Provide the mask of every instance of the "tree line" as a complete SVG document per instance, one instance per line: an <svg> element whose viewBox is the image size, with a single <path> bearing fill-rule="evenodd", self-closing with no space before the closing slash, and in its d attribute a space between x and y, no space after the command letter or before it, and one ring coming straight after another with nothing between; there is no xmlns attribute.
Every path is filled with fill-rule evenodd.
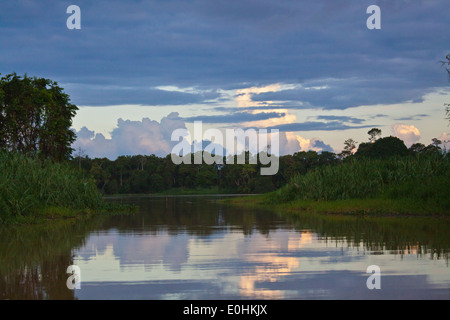
<svg viewBox="0 0 450 320"><path fill-rule="evenodd" d="M270 176L260 175L261 164L248 164L248 161L244 164L226 164L221 165L211 164L182 164L177 165L172 162L170 155L163 157L152 155L119 156L116 160L101 158L77 157L72 160L73 166L84 171L94 179L99 189L107 194L150 193L157 193L176 188L199 189L209 189L214 188L219 189L223 192L252 193L259 193L271 191L285 184L292 175L299 173L305 173L314 167L321 165L337 163L338 161L335 154L328 152L318 153L314 151L308 151L280 157L280 168L277 174ZM246 158L251 156L247 151Z"/></svg>
<svg viewBox="0 0 450 320"><path fill-rule="evenodd" d="M443 159L450 159L450 153L440 147L442 141L435 139L428 145L417 143L408 148L401 139L391 136L381 138L381 129L373 128L368 132L369 136L368 142L361 142L357 148L357 142L351 139L345 141L342 153L307 151L300 151L290 155L279 156L279 170L275 175L265 176L260 174L261 163L249 164L247 159L251 156L247 150L245 164L226 164L225 158L222 165L210 164L173 164L170 155L163 157L152 155L119 156L115 161L107 158L96 158L92 159L85 155L79 150L78 155L71 160L74 167L83 171L95 180L97 186L104 194L150 194L166 192L175 188L209 190L228 193L263 193L273 191L287 184L292 177L304 174L321 166L338 165L356 158L364 158L383 159L393 157L439 157Z"/></svg>
<svg viewBox="0 0 450 320"><path fill-rule="evenodd" d="M330 152L300 151L290 155L280 156L279 161L279 171L273 176L259 175L261 164L226 164L222 166L202 164L186 164L174 165L169 155L162 157L151 155L119 156L115 161L104 158L91 159L83 154L82 150L75 154L72 145L76 138L75 132L71 130L72 120L79 108L70 102L70 98L57 83L49 79L21 76L14 73L0 78L0 150L15 153L20 153L30 157L59 162L68 162L94 180L99 190L107 194L128 193L157 193L177 188L201 188L210 190L215 188L224 192L253 193L260 193L272 191L286 184L293 176L305 174L309 171L324 165L337 165L356 157L384 158L390 156L443 156L448 158L448 152L439 146L443 143L435 138L430 145L415 143L408 149L400 139L393 137L381 138L381 130L377 128L370 129L368 141L359 144L352 139L345 140L343 151L337 154ZM449 56L446 57L450 65Z"/></svg>

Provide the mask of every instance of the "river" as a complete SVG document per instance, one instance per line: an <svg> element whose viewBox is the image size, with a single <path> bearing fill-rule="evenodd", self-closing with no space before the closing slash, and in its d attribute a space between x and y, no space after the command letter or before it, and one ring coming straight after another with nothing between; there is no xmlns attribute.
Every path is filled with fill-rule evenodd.
<svg viewBox="0 0 450 320"><path fill-rule="evenodd" d="M86 221L59 221L43 226L25 226L0 230L0 299L76 299L83 300L106 299L178 299L450 299L450 271L449 267L450 225L448 218L390 217L359 217L307 215L288 216L267 210L238 208L219 202L224 196L175 196L145 197L111 197L110 201L138 204L140 211L129 215L119 215L93 218ZM68 266L75 266L75 276L67 273Z"/></svg>

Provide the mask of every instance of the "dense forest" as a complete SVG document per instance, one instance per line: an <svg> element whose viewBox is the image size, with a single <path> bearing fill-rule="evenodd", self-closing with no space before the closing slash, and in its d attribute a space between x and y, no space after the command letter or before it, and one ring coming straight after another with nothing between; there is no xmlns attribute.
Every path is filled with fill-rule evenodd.
<svg viewBox="0 0 450 320"><path fill-rule="evenodd" d="M260 175L261 164L235 164L226 164L222 165L194 164L185 164L175 165L172 161L170 155L163 157L148 155L121 156L114 160L103 158L92 159L87 156L80 156L82 149L71 161L72 165L94 179L97 186L104 194L148 194L177 192L175 190L197 190L201 193L219 192L226 193L263 193L275 190L287 184L292 177L305 174L310 171L320 167L337 165L361 158L381 159L391 157L436 157L446 159L450 157L446 150L441 149L442 142L436 139L427 146L423 144L417 143L407 148L401 139L393 137L378 138L382 131L374 128L368 132L369 136L368 142L360 143L358 148L352 139L346 140L344 150L338 154L330 152L300 151L290 155L284 155L279 158L279 171L274 175L270 176ZM246 158L250 156L247 151Z"/></svg>

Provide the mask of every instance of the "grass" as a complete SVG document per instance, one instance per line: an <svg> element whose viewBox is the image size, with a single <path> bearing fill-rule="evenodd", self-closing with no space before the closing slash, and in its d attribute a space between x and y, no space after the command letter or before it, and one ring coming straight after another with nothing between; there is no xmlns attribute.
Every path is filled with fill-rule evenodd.
<svg viewBox="0 0 450 320"><path fill-rule="evenodd" d="M408 157L410 158L397 158L382 160L360 159L334 166L321 167L304 175L296 176L285 186L271 193L243 200L235 199L229 201L236 204L251 206L271 206L288 212L309 212L329 214L337 213L342 214L372 214L405 215L450 215L450 162L439 157L420 158Z"/></svg>
<svg viewBox="0 0 450 320"><path fill-rule="evenodd" d="M95 213L111 210L114 206L104 201L93 180L87 177L81 172L64 163L54 163L50 161L42 161L25 156L19 153L0 152L0 224L14 224L35 223L46 219L69 218L80 216L89 216Z"/></svg>

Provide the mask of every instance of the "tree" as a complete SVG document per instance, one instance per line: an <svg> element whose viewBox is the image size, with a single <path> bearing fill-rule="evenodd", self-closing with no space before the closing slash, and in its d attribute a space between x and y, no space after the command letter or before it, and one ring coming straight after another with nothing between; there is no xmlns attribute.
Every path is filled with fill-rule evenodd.
<svg viewBox="0 0 450 320"><path fill-rule="evenodd" d="M335 154L332 152L327 151L323 151L319 154L318 155L318 164L319 166L326 165L330 165L335 164L337 163L337 159Z"/></svg>
<svg viewBox="0 0 450 320"><path fill-rule="evenodd" d="M448 104L444 104L446 107L446 111L445 109L446 115L446 119L447 119L449 120L449 124L450 124L450 103Z"/></svg>
<svg viewBox="0 0 450 320"><path fill-rule="evenodd" d="M378 158L386 158L394 156L405 156L409 154L408 149L402 140L396 137L391 136L378 139L373 143L362 143L355 154L355 156L359 157Z"/></svg>
<svg viewBox="0 0 450 320"><path fill-rule="evenodd" d="M450 54L448 54L445 59L447 60L443 60L441 61L442 65L442 66L449 65L450 67ZM447 72L448 72L450 78L450 68L446 67Z"/></svg>
<svg viewBox="0 0 450 320"><path fill-rule="evenodd" d="M450 66L450 54L449 54L446 56L446 60L441 61L443 67L444 66ZM446 108L446 119L448 119L450 123L450 104L445 104ZM446 71L448 72L449 78L449 82L450 80L450 68L446 67Z"/></svg>
<svg viewBox="0 0 450 320"><path fill-rule="evenodd" d="M0 148L4 150L21 152L30 156L38 155L43 158L47 158L58 161L70 158L73 150L71 146L75 139L75 132L71 130L72 120L76 113L77 107L70 103L69 97L57 83L48 79L24 76L18 76L15 72L0 79Z"/></svg>
<svg viewBox="0 0 450 320"><path fill-rule="evenodd" d="M85 150L80 147L79 146L76 150L76 153L74 154L74 158L78 160L78 167L80 171L81 169L81 160L86 157L86 155Z"/></svg>
<svg viewBox="0 0 450 320"><path fill-rule="evenodd" d="M119 175L119 186L122 187L123 185L123 179L124 175L128 170L129 157L127 156L119 156L115 161L117 170Z"/></svg>
<svg viewBox="0 0 450 320"><path fill-rule="evenodd" d="M439 145L443 144L442 143L442 141L437 138L433 138L432 141L432 143L435 147L440 148Z"/></svg>
<svg viewBox="0 0 450 320"><path fill-rule="evenodd" d="M105 170L102 166L103 163L95 162L92 166L90 170L90 174L95 180L98 189L99 189L103 192L106 185L109 182L110 176L109 172Z"/></svg>
<svg viewBox="0 0 450 320"><path fill-rule="evenodd" d="M424 144L420 143L415 143L410 146L409 150L414 153L419 153L419 154L427 147Z"/></svg>
<svg viewBox="0 0 450 320"><path fill-rule="evenodd" d="M157 173L153 173L150 177L149 182L150 192L156 192L154 193L160 192L164 190L164 181L163 177L159 174Z"/></svg>
<svg viewBox="0 0 450 320"><path fill-rule="evenodd" d="M377 136L381 136L381 130L377 128L372 128L372 129L368 131L369 136L370 134L369 141L371 142L375 142L377 140Z"/></svg>
<svg viewBox="0 0 450 320"><path fill-rule="evenodd" d="M432 138L432 143L425 147L421 152L422 154L429 155L437 155L437 156L441 155L442 151L441 147L438 145L442 144L442 141L436 138Z"/></svg>
<svg viewBox="0 0 450 320"><path fill-rule="evenodd" d="M196 186L199 187L210 187L217 184L217 169L212 165L201 164L200 166L196 176Z"/></svg>
<svg viewBox="0 0 450 320"><path fill-rule="evenodd" d="M353 154L353 151L356 147L357 142L350 138L350 139L345 140L344 144L344 148L339 155L341 158L345 158Z"/></svg>

